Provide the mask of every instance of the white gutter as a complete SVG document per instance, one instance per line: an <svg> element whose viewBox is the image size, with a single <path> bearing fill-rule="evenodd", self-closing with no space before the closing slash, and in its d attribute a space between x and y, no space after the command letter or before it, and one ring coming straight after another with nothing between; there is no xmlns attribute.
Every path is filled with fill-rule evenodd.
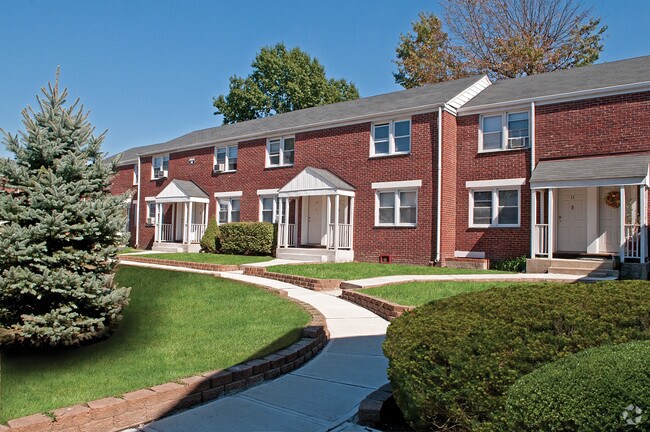
<svg viewBox="0 0 650 432"><path fill-rule="evenodd" d="M537 196L536 198L537 191L531 188L531 224L530 237L531 259L535 258L536 242L537 206ZM531 157L531 168L530 175L532 176L533 171L535 168L535 140L536 136L535 125L535 103L533 100L530 104L530 135Z"/></svg>
<svg viewBox="0 0 650 432"><path fill-rule="evenodd" d="M138 175L137 182L138 180L137 191L136 216L136 236L134 245L137 249L139 246L139 237L140 215L140 205L141 195L140 197L141 189L141 163L139 156L137 161L138 167Z"/></svg>
<svg viewBox="0 0 650 432"><path fill-rule="evenodd" d="M482 113L487 110L504 108L519 104L526 104L534 102L538 105L544 105L584 99L608 96L617 94L650 91L650 81L644 81L644 82L625 84L594 89L582 90L551 95L520 99L468 107L462 107L457 110L460 115L466 115Z"/></svg>
<svg viewBox="0 0 650 432"><path fill-rule="evenodd" d="M442 187L441 183L442 179L442 107L438 107L438 155L437 178L437 215L436 238L436 262L440 263L441 255L440 251L441 245L441 238L440 240L441 232L441 197Z"/></svg>

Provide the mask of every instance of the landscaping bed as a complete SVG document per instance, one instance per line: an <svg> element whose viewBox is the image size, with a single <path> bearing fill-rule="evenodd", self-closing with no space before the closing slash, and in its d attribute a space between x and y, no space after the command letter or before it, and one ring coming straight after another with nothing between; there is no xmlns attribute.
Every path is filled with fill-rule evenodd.
<svg viewBox="0 0 650 432"><path fill-rule="evenodd" d="M267 291L245 284L196 274L129 267L121 267L116 274L116 280L121 286L132 286L131 299L117 332L106 341L71 350L33 354L4 353L2 359L2 376L0 422L38 412L48 412L55 409L171 382L212 370L221 369L275 352L301 339L305 325L310 321L310 315L299 306Z"/></svg>
<svg viewBox="0 0 650 432"><path fill-rule="evenodd" d="M498 271L467 269L463 269L440 267L421 266L413 265L351 262L349 263L328 263L285 265L270 266L266 269L270 272L301 276L309 278L340 280L354 280L385 276L398 275L447 275L462 274L507 273Z"/></svg>

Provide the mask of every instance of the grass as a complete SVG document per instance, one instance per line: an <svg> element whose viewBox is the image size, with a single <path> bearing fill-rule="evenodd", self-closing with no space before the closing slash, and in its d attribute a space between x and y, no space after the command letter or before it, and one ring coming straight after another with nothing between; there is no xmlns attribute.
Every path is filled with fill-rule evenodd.
<svg viewBox="0 0 650 432"><path fill-rule="evenodd" d="M231 265L247 264L268 261L274 258L267 256L257 256L235 255L221 254L199 253L156 253L158 254L143 255L147 258L172 260L192 262Z"/></svg>
<svg viewBox="0 0 650 432"><path fill-rule="evenodd" d="M300 337L302 328L310 319L309 314L297 305L262 289L232 281L196 274L131 267L118 268L116 279L118 284L132 287L130 305L125 309L124 318L115 334L107 340L85 347L59 352L46 352L38 354L2 354L0 424L10 419L89 401L175 380L199 373L228 367L246 360L268 354L291 344Z"/></svg>
<svg viewBox="0 0 650 432"><path fill-rule="evenodd" d="M327 279L353 280L394 275L428 275L465 274L488 273L507 273L487 270L456 269L452 268L394 264L388 264L351 262L349 263L328 263L316 264L284 265L272 266L267 268L268 271L314 278Z"/></svg>
<svg viewBox="0 0 650 432"><path fill-rule="evenodd" d="M494 288L514 287L533 284L540 285L540 283L526 282L499 282L447 281L437 282L412 282L401 284L388 285L362 289L360 292L395 303L406 306L419 306L437 300L461 294L482 291Z"/></svg>

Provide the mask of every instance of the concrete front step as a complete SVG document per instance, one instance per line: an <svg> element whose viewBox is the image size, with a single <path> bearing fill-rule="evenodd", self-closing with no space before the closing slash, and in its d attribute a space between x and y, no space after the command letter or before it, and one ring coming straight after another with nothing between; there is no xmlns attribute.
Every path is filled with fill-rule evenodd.
<svg viewBox="0 0 650 432"><path fill-rule="evenodd" d="M553 258L552 261L551 267L556 268L573 268L607 270L614 270L615 264L613 260L605 260L573 259L561 259Z"/></svg>
<svg viewBox="0 0 650 432"><path fill-rule="evenodd" d="M548 269L548 273L556 274L577 275L581 275L593 277L611 277L618 278L619 274L618 270L608 269L594 269L575 267L556 267L552 266Z"/></svg>
<svg viewBox="0 0 650 432"><path fill-rule="evenodd" d="M282 254L280 259L309 262L317 262L319 263L324 261L320 255L314 255L294 254Z"/></svg>

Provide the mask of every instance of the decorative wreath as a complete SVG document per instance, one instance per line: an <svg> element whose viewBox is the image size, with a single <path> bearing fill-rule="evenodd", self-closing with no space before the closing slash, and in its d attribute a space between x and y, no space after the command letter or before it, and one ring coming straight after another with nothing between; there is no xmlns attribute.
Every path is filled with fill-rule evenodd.
<svg viewBox="0 0 650 432"><path fill-rule="evenodd" d="M614 208L619 208L620 206L620 192L618 191L612 191L606 194L604 199L606 204L611 207Z"/></svg>

